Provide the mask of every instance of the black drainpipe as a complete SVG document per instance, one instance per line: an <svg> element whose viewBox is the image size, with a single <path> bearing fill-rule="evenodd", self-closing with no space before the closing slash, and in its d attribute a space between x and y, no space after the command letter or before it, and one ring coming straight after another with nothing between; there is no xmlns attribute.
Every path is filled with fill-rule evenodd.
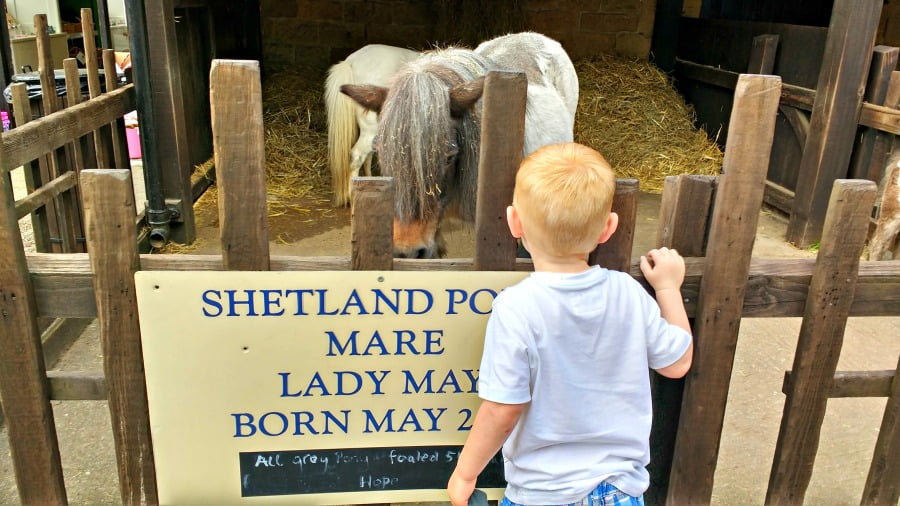
<svg viewBox="0 0 900 506"><path fill-rule="evenodd" d="M168 240L170 231L170 222L173 217L172 210L166 206L158 152L157 131L152 102L151 75L144 0L125 0L125 6L131 53L133 80L135 84L136 102L142 154L145 185L148 200L146 212L147 220L150 227L149 241L152 246L158 248L164 246Z"/></svg>

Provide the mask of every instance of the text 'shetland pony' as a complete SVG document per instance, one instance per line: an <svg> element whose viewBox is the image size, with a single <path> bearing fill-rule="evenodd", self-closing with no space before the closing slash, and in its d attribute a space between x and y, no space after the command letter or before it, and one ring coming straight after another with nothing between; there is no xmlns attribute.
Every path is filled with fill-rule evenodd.
<svg viewBox="0 0 900 506"><path fill-rule="evenodd" d="M525 72L528 81L526 106L524 155L546 144L571 141L578 98L578 78L571 60L558 42L536 33L527 32L503 36L483 43L474 50L453 47L427 52L418 59L403 66L393 78L390 87L370 85L344 85L340 90L365 108L378 113L378 127L374 145L382 175L394 177L396 196L394 235L395 257L432 258L442 257L446 250L440 231L440 221L446 216L454 216L471 223L475 217L481 120L481 99L485 74L493 69Z"/></svg>

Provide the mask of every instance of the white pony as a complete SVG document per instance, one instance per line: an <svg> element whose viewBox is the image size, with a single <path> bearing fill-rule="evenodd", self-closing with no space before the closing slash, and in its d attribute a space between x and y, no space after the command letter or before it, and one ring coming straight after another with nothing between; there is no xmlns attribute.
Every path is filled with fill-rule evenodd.
<svg viewBox="0 0 900 506"><path fill-rule="evenodd" d="M365 174L371 175L372 146L377 127L377 113L367 110L339 91L342 85L362 83L386 86L393 75L402 65L418 58L420 53L402 48L379 44L369 44L354 52L344 60L330 67L326 81L324 98L327 112L329 164L332 176L333 202L335 206L349 205L351 176L358 176L361 168L365 165Z"/></svg>

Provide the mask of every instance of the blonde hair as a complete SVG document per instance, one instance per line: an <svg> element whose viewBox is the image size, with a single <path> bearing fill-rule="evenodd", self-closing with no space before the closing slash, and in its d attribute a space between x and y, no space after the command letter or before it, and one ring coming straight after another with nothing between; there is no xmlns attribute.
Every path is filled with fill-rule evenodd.
<svg viewBox="0 0 900 506"><path fill-rule="evenodd" d="M523 160L517 173L514 193L513 204L520 215L529 240L537 239L548 252L557 255L588 252L592 251L605 227L615 191L615 175L605 158L597 151L581 144L571 142L544 146L533 152Z"/></svg>

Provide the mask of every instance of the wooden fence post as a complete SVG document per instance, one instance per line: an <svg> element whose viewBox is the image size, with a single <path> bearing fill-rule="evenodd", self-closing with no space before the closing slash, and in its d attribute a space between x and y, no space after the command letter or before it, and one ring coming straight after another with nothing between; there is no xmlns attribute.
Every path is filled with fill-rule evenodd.
<svg viewBox="0 0 900 506"><path fill-rule="evenodd" d="M717 176L685 175L665 177L659 217L656 246L676 249L683 257L700 257L704 256L707 230L712 201L717 183ZM653 420L650 441L651 461L647 468L651 476L650 487L645 493L645 499L648 505L665 504L683 395L684 380L666 378L654 372L650 374L653 406ZM692 327L694 319L690 319Z"/></svg>
<svg viewBox="0 0 900 506"><path fill-rule="evenodd" d="M82 172L84 206L88 248L92 270L110 413L117 459L121 502L125 505L158 504L155 472L149 421L149 414L134 279L134 273L140 268L134 229L135 212L130 170L121 169L91 169Z"/></svg>
<svg viewBox="0 0 900 506"><path fill-rule="evenodd" d="M37 320L38 314L33 286L26 261L15 209L12 188L7 174L0 170L0 388L6 420L7 431L21 504L66 504L67 502L53 412L49 402L49 388Z"/></svg>
<svg viewBox="0 0 900 506"><path fill-rule="evenodd" d="M868 179L879 184L890 149L890 142L894 135L869 127L861 127L853 154L850 163L849 178L858 179ZM875 47L867 81L864 99L868 103L892 107L897 104L887 104L886 100L891 79L891 75L897 65L900 48L879 45Z"/></svg>
<svg viewBox="0 0 900 506"><path fill-rule="evenodd" d="M527 82L523 72L490 71L487 75L484 87L481 138L478 181L478 193L476 203L474 270L514 270L516 260L516 241L510 234L506 224L506 208L512 201L515 177L522 155L524 142L525 112Z"/></svg>
<svg viewBox="0 0 900 506"><path fill-rule="evenodd" d="M616 189L611 211L619 214L619 226L609 241L598 246L589 256L588 265L599 265L609 269L625 272L629 272L630 270L636 220L639 183L637 179L619 179L616 183Z"/></svg>
<svg viewBox="0 0 900 506"><path fill-rule="evenodd" d="M751 253L761 206L774 131L777 108L780 100L781 78L776 76L740 75L736 89L723 165L724 175L720 177L711 225L694 329L696 348L693 368L687 375L667 499L668 504L708 504L712 495L713 481L742 310L744 294L748 278Z"/></svg>
<svg viewBox="0 0 900 506"><path fill-rule="evenodd" d="M393 270L393 245L394 193L393 177L353 177L352 184L351 229L351 270Z"/></svg>
<svg viewBox="0 0 900 506"><path fill-rule="evenodd" d="M50 202L45 206L35 209L31 214L32 225L34 236L35 248L37 252L48 253L52 251L54 247L51 242L51 230L56 230L56 219L55 202ZM26 83L15 83L10 86L13 102L13 109L16 127L21 127L32 120L32 112ZM49 172L45 156L39 159L27 162L23 166L24 176L28 193L31 193L50 181Z"/></svg>
<svg viewBox="0 0 900 506"><path fill-rule="evenodd" d="M798 173L798 182L787 231L787 240L801 248L806 248L820 239L832 184L837 179L846 176L859 120L862 103L861 90L865 85L883 0L835 0L810 122L810 133L805 143Z"/></svg>
<svg viewBox="0 0 900 506"><path fill-rule="evenodd" d="M868 505L897 504L900 499L900 358L893 378L891 392L885 410L874 452L873 458L864 489L861 504Z"/></svg>
<svg viewBox="0 0 900 506"><path fill-rule="evenodd" d="M844 331L850 307L853 301L861 253L868 230L868 223L875 197L876 185L870 181L852 180L837 180L834 184L824 225L822 241L810 285L789 384L766 497L766 504L801 504L811 477L827 402L840 354Z"/></svg>
<svg viewBox="0 0 900 506"><path fill-rule="evenodd" d="M215 164L217 171L218 197L223 263L226 270L250 270L265 271L270 269L265 160L265 147L259 63L254 61L214 60L210 72L210 95Z"/></svg>
<svg viewBox="0 0 900 506"><path fill-rule="evenodd" d="M99 64L95 39L91 37L83 37L86 73L89 95L92 99L100 96L102 92L99 76ZM111 131L108 126L103 126L93 133L97 166L101 168L112 168L115 160L112 146ZM79 11L81 15L82 33L87 34L95 33L92 10L88 8L83 8Z"/></svg>

